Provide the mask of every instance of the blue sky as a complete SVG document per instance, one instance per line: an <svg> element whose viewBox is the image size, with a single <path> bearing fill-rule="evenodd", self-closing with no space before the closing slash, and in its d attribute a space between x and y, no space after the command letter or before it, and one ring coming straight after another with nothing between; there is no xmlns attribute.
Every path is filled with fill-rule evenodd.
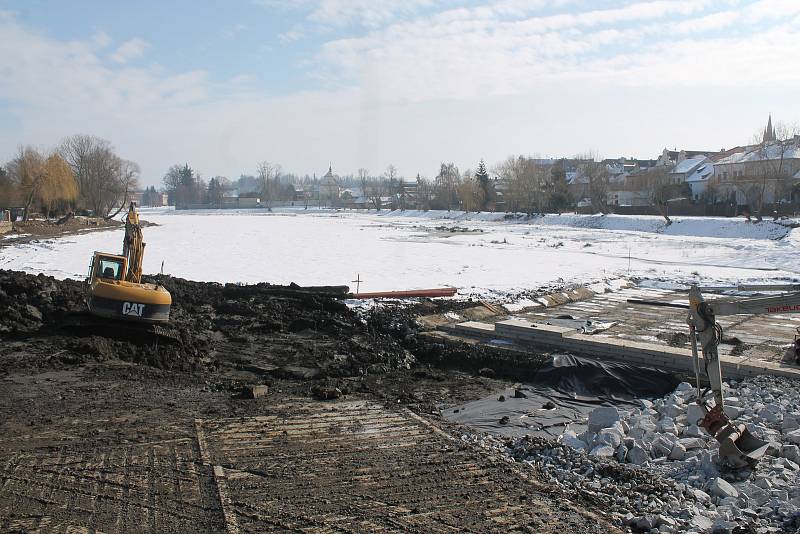
<svg viewBox="0 0 800 534"><path fill-rule="evenodd" d="M0 160L7 160L21 143L51 148L70 133L91 133L111 140L122 156L141 163L143 184L156 184L171 163L188 162L205 176L252 174L258 161L269 160L296 174L324 173L330 160L339 174L355 173L362 166L377 175L392 163L405 175L434 175L440 161L453 161L462 168L475 166L480 157L495 163L512 154L567 156L590 152L600 156L655 157L663 148L716 149L747 143L769 114L788 123L800 121L800 0L504 0L497 2L439 0L260 0L144 2L0 0Z"/></svg>

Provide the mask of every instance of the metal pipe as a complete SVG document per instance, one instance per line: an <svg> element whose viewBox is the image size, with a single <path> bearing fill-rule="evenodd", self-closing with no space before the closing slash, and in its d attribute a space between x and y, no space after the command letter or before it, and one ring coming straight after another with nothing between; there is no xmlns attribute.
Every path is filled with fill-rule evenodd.
<svg viewBox="0 0 800 534"><path fill-rule="evenodd" d="M626 302L631 304L648 305L662 307L668 307L684 309L688 309L691 307L687 304L678 304L667 302L659 301L655 301L636 299L627 299Z"/></svg>
<svg viewBox="0 0 800 534"><path fill-rule="evenodd" d="M428 289L397 291L373 292L350 294L349 298L359 299L382 298L395 298L418 297L453 297L457 292L457 288L435 288L433 289Z"/></svg>

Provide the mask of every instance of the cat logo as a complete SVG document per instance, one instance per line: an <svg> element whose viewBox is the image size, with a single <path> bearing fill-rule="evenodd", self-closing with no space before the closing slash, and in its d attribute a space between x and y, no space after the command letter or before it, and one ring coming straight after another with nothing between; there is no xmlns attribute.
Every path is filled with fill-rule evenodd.
<svg viewBox="0 0 800 534"><path fill-rule="evenodd" d="M122 309L123 315L142 317L144 309L144 304L125 302L124 301Z"/></svg>

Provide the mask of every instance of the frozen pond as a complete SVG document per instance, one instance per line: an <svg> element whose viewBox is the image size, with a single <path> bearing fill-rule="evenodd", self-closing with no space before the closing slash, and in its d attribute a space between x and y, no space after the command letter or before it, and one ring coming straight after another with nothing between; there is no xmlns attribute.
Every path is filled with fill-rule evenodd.
<svg viewBox="0 0 800 534"><path fill-rule="evenodd" d="M255 282L348 285L360 274L362 291L456 286L465 294L505 293L533 289L559 281L588 283L628 275L654 280L682 282L702 278L704 283L797 279L798 258L794 232L777 227L783 238L777 240L772 227L747 225L742 221L711 219L693 220L671 226L668 232L658 233L658 218L604 219L625 229L592 228L596 219L563 216L525 222L482 219L478 216L453 220L422 216L381 215L349 212L176 211L144 209L141 217L160 226L145 228L145 272L159 272L163 259L166 273L190 279L225 282ZM93 251L121 252L122 230L113 230L0 248L0 268L48 274L61 278L83 278ZM671 235L680 232L699 235Z"/></svg>

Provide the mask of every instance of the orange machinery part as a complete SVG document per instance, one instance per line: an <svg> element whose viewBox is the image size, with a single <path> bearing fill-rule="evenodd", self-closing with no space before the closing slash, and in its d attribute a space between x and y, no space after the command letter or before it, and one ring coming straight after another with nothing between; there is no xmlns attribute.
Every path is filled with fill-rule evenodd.
<svg viewBox="0 0 800 534"><path fill-rule="evenodd" d="M457 292L457 288L436 288L432 289L427 289L400 291L373 292L352 294L351 297L357 299L382 298L394 298L417 297L449 297L454 296Z"/></svg>

